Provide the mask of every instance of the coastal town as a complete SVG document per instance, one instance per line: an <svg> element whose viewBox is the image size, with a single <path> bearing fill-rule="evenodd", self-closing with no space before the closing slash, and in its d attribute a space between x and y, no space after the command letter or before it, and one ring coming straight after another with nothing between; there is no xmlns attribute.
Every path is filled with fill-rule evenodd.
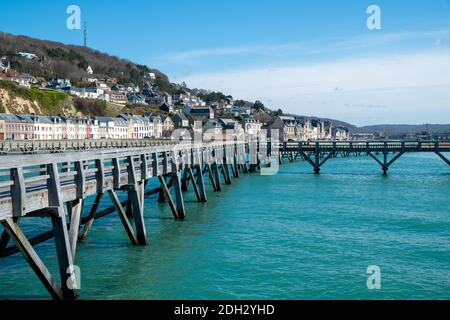
<svg viewBox="0 0 450 320"><path fill-rule="evenodd" d="M24 114L0 113L0 140L39 140L134 139L191 139L198 133L203 133L203 139L229 139L243 134L247 136L260 136L263 131L270 137L272 132L276 131L279 141L350 140L348 127L334 126L332 122L309 117L283 114L281 110L275 112L265 108L261 102L257 101L253 104L240 100L234 100L232 96L218 95L205 90L187 88L186 84L181 84L182 93L172 94L165 92L157 92L154 85L157 75L151 71L145 74L145 81L141 85L134 83L119 83L118 79L111 77L97 78L92 67L88 65L85 70L85 75L79 81L84 86L75 86L68 78L55 78L47 79L27 73L21 73L12 68L9 58L5 56L0 59L0 81L7 81L25 89L34 89L64 93L78 99L104 101L120 107L127 107L131 112L119 113L115 116L102 116L55 114ZM27 52L17 52L16 56L29 61L40 59L37 55ZM151 112L136 113L132 110L152 106Z"/></svg>

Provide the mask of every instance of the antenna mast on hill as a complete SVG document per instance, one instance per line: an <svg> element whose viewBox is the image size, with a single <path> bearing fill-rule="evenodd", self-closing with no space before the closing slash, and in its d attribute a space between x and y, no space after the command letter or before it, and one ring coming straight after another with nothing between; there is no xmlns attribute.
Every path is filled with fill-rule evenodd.
<svg viewBox="0 0 450 320"><path fill-rule="evenodd" d="M87 47L87 39L88 35L87 30L87 24L88 23L84 22L84 29L83 33L84 39L84 47Z"/></svg>

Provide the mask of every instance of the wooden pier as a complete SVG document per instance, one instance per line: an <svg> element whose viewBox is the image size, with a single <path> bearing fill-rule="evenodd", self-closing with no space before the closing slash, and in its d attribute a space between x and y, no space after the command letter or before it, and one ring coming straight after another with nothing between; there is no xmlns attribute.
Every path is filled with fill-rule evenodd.
<svg viewBox="0 0 450 320"><path fill-rule="evenodd" d="M131 244L137 246L148 245L148 240L144 218L144 202L147 197L158 193L158 201L168 203L174 219L183 220L187 215L182 194L192 188L199 203L208 201L205 179L210 179L213 191L218 192L222 190L222 183L229 185L232 179L274 163L282 163L286 158L291 162L302 159L312 166L314 173L318 174L325 163L336 156L367 155L373 158L381 167L384 175L394 162L407 152L433 152L450 165L450 161L442 154L450 151L450 142L327 142L261 143L257 141L235 142L214 142L206 144L184 143L175 144L143 145L136 142L126 145L112 144L108 147L74 148L53 153L50 147L46 152L24 155L4 155L0 157L0 222L4 229L0 237L0 259L20 252L53 298L58 299L73 299L77 297L76 276L74 266L78 242L86 239L96 220L114 213L118 215ZM33 246L54 238L59 269L59 284L35 251ZM52 229L28 239L19 226L20 222L27 217L38 217L51 219ZM114 206L99 212L99 205L104 197L109 197ZM158 182L159 187L147 191L150 179ZM87 209L86 199L90 196L95 198L93 204ZM126 201L119 200L118 191L126 194Z"/></svg>
<svg viewBox="0 0 450 320"><path fill-rule="evenodd" d="M147 147L84 151L52 154L10 155L0 157L0 223L4 226L4 231L0 238L0 257L5 257L20 251L47 290L54 299L73 299L77 297L74 263L78 243L86 238L96 219L112 213L116 212L132 245L147 245L148 241L144 219L144 199L153 194L159 193L159 201L168 203L175 219L185 219L186 213L182 192L191 184L199 202L207 202L207 197L204 178L208 176L215 191L221 191L221 175L224 183L231 184L231 171L234 177L247 172L247 149L245 143L229 142L220 143L163 145ZM60 277L59 285L32 247L51 238L55 240ZM20 221L28 217L39 217L51 219L53 229L28 240L19 225ZM105 195L110 198L114 207L97 213L100 202ZM95 200L87 215L84 215L85 199L89 196L95 196ZM145 190L150 179L157 179L160 186L153 190ZM118 191L126 192L128 198L123 202L119 200Z"/></svg>
<svg viewBox="0 0 450 320"><path fill-rule="evenodd" d="M450 160L442 154L450 151L450 141L423 142L417 141L412 142L402 141L377 141L367 142L349 141L341 142L320 141L316 142L286 142L280 145L278 155L280 164L285 158L292 162L298 159L306 160L312 166L314 173L319 174L323 165L330 159L339 156L346 157L352 155L356 156L365 155L369 156L375 160L381 167L383 174L386 175L391 165L401 157L404 153L434 153L446 163L450 166ZM388 157L392 154L392 158Z"/></svg>

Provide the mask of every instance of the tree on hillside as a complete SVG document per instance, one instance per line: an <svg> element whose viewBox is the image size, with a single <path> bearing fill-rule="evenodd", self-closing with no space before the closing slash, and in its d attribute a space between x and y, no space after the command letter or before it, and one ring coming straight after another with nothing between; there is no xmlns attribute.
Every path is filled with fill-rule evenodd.
<svg viewBox="0 0 450 320"><path fill-rule="evenodd" d="M238 100L234 101L234 106L241 107L245 106L245 104L246 104L244 100Z"/></svg>
<svg viewBox="0 0 450 320"><path fill-rule="evenodd" d="M283 115L283 111L280 109L279 109L275 112L275 116L282 116Z"/></svg>
<svg viewBox="0 0 450 320"><path fill-rule="evenodd" d="M265 109L265 107L263 103L261 101L257 100L257 102L256 100L252 108L257 110L257 111Z"/></svg>
<svg viewBox="0 0 450 320"><path fill-rule="evenodd" d="M141 74L139 70L135 68L132 68L130 72L130 78L131 82L138 84L140 84L140 83L142 80Z"/></svg>
<svg viewBox="0 0 450 320"><path fill-rule="evenodd" d="M207 103L220 101L221 100L225 99L227 97L221 92L211 92L206 94L200 93L199 92L198 97L207 102Z"/></svg>

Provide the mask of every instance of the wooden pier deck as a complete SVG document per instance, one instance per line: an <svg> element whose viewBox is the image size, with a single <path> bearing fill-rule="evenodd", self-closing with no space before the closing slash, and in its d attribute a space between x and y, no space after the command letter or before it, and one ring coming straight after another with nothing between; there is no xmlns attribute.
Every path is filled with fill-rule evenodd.
<svg viewBox="0 0 450 320"><path fill-rule="evenodd" d="M74 299L78 296L76 285L77 281L74 266L78 242L85 240L96 220L109 214L117 213L132 245L147 245L148 241L144 219L144 201L149 195L158 194L158 201L167 203L172 211L174 219L181 220L186 217L183 195L191 186L199 202L207 202L205 179L210 179L213 191L222 190L221 183L230 184L242 174L257 170L274 163L281 164L285 158L292 162L298 159L304 160L312 166L314 173L318 174L327 160L337 156L368 155L380 165L385 175L393 162L408 152L431 152L436 154L450 166L450 162L443 153L450 152L450 142L399 142L395 141L377 142L312 142L262 143L255 141L245 142L214 142L205 144L185 143L156 145L146 140L122 145L117 141L103 148L93 142L88 150L76 146L55 152L51 147L44 152L22 155L15 154L0 156L0 222L5 230L0 237L0 259L20 251L53 299ZM36 252L34 246L51 238L55 240L60 280L58 284ZM39 217L51 219L52 229L28 239L20 228L20 222L27 217ZM97 211L104 196L110 197L114 207L101 211ZM158 182L159 188L146 190L150 178ZM90 196L96 198L91 207L87 209L86 199ZM125 201L119 201L118 191L128 196ZM27 150L27 141L20 145Z"/></svg>

